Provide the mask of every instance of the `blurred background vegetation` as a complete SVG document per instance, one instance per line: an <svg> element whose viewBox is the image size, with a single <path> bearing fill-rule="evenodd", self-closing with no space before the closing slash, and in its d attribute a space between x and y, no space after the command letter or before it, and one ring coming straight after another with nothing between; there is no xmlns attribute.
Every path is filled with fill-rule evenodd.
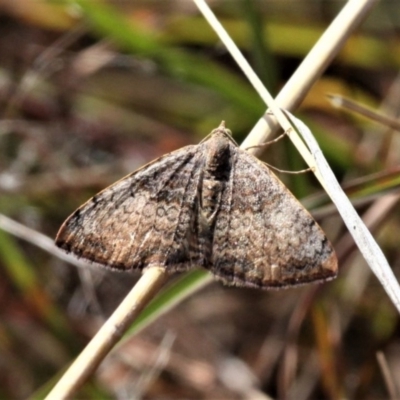
<svg viewBox="0 0 400 400"><path fill-rule="evenodd" d="M75 266L62 260L47 238L53 238L64 219L91 195L154 158L186 144L197 143L224 119L239 143L266 109L190 0L92 1L0 0L0 12L0 260L0 399L38 397L87 343L139 276ZM213 282L157 320L109 356L78 398L131 399L264 399L268 398L309 399L376 399L399 395L400 357L399 316L375 277L370 273L339 218L311 174L279 176L316 217L337 249L341 276L333 282L280 291L262 291L226 288ZM336 174L361 214L365 214L396 275L400 275L400 217L398 199L400 144L399 133L355 115L332 107L326 96L329 92L344 95L394 118L398 117L400 100L400 14L396 0L382 1L370 14L304 100L297 114L310 125ZM271 92L276 94L346 2L319 0L209 0L210 5ZM265 161L281 169L298 170L305 166L287 139L265 150ZM22 224L11 229L4 215Z"/></svg>

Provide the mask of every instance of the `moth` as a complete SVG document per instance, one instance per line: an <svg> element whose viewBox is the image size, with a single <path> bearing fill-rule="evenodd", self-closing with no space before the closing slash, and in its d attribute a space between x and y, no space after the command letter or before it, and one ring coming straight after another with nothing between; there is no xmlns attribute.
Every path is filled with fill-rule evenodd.
<svg viewBox="0 0 400 400"><path fill-rule="evenodd" d="M153 266L163 267L169 273L185 271L199 267L205 268L225 284L263 289L289 287L310 282L324 281L335 277L337 273L337 259L332 246L324 233L313 218L265 164L237 146L225 124L221 123L201 144L187 146L158 158L115 183L94 196L79 208L65 221L57 235L56 244L63 249L89 261L118 270L144 269Z"/></svg>

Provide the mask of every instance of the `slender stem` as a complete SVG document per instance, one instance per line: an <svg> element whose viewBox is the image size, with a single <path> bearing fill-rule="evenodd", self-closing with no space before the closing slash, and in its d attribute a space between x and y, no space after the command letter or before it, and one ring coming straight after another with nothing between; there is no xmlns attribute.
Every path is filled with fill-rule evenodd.
<svg viewBox="0 0 400 400"><path fill-rule="evenodd" d="M387 127L395 130L400 131L400 120L389 117L378 112L364 105L343 96L334 94L328 94L327 96L331 102L334 107L343 109L348 110L355 113L363 116L366 118L381 124Z"/></svg>
<svg viewBox="0 0 400 400"><path fill-rule="evenodd" d="M112 348L121 338L128 327L153 297L165 281L166 277L166 273L164 269L156 267L150 267L144 271L143 275L123 301L111 316L76 359L48 395L45 400L60 400L70 398L83 384L87 379L97 368Z"/></svg>
<svg viewBox="0 0 400 400"><path fill-rule="evenodd" d="M388 398L393 400L398 399L400 394L397 388L395 383L396 381L389 366L385 356L383 352L382 351L378 351L376 355L377 360L383 377L385 382L388 393Z"/></svg>
<svg viewBox="0 0 400 400"><path fill-rule="evenodd" d="M346 41L367 15L370 10L379 0L349 0L342 9L307 55L277 96L275 100L279 108L281 108L291 111L296 109L314 84L343 47ZM276 123L266 111L263 117L259 120L245 140L243 145L248 147L255 143L264 142L267 138L276 128ZM275 114L275 110L268 104L268 106ZM291 135L291 139L296 138L297 135ZM304 157L303 152L299 149L300 154ZM294 143L297 148L297 143Z"/></svg>

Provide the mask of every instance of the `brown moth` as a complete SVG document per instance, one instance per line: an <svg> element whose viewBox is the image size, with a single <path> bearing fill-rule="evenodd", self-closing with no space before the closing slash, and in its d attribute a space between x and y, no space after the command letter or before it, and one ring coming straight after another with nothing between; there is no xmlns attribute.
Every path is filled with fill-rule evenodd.
<svg viewBox="0 0 400 400"><path fill-rule="evenodd" d="M142 269L152 266L164 267L170 273L202 267L208 270L225 284L264 289L293 286L310 282L324 281L335 277L337 273L337 258L331 245L318 224L265 164L236 145L229 131L223 123L200 144L187 146L159 158L130 174L97 194L73 213L63 224L56 238L56 244L65 250L87 260L118 270Z"/></svg>

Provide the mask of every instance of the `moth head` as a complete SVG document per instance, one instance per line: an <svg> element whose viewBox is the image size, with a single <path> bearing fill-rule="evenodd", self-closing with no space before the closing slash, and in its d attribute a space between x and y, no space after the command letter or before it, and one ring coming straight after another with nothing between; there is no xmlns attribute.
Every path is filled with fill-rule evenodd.
<svg viewBox="0 0 400 400"><path fill-rule="evenodd" d="M221 134L236 144L233 139L231 129L230 131L227 127L226 129L225 121L222 121L218 127L212 131L210 136L212 136L216 134Z"/></svg>

